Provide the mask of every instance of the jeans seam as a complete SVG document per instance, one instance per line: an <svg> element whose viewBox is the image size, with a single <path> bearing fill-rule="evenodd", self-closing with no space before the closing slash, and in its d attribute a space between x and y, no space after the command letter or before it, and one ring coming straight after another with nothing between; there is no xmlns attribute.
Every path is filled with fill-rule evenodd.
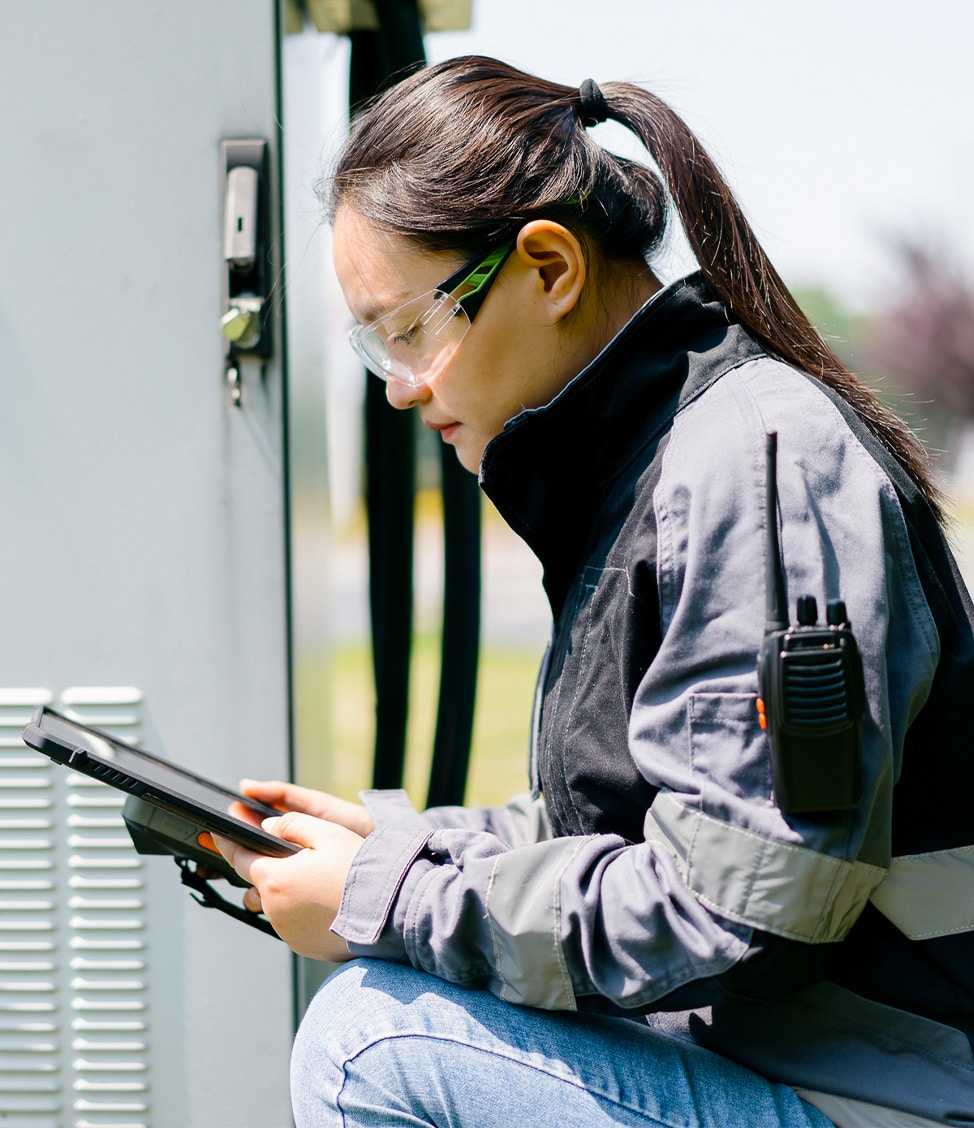
<svg viewBox="0 0 974 1128"><path fill-rule="evenodd" d="M599 1092L570 1075L565 1075L545 1069L512 1053L487 1049L456 1038L428 1031L417 1030L409 1032L396 1032L378 1036L352 1054L345 1057L342 1063L342 1083L336 1095L336 1105L342 1117L342 1125L346 1123L345 1112L341 1105L341 1097L348 1080L347 1065L357 1060L367 1051L385 1042L413 1038L424 1038L428 1040L461 1047L494 1058L500 1058L511 1064L525 1067L535 1072L569 1085L606 1103L642 1117L650 1124L663 1128L684 1128L685 1121L665 1120L649 1114L642 1109L615 1099L607 1094Z"/></svg>

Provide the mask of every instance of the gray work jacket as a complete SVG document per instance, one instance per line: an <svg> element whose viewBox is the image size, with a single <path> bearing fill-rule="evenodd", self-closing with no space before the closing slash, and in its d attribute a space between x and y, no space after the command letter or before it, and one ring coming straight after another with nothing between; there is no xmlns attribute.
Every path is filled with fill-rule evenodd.
<svg viewBox="0 0 974 1128"><path fill-rule="evenodd" d="M402 960L454 982L487 988L513 1003L545 1008L660 1014L712 1048L807 1094L832 1094L949 1124L974 1119L974 817L974 774L960 711L974 696L974 613L940 530L913 483L845 405L815 381L772 357L692 277L661 292L554 401L515 418L486 450L481 486L539 557L553 614L552 641L539 679L529 796L505 809L436 809L417 816L392 796L371 795L378 826L355 859L335 928L355 954ZM845 601L864 660L868 712L863 731L863 799L856 810L828 816L785 816L774 800L767 739L757 716L755 660L765 625L765 433L777 431L779 511L788 594Z"/></svg>

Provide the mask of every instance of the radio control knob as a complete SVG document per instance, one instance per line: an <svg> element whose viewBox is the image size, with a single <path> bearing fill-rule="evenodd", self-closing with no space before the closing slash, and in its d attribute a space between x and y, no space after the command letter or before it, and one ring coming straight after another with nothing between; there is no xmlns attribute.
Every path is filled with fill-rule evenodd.
<svg viewBox="0 0 974 1128"><path fill-rule="evenodd" d="M798 598L797 603L797 618L800 625L805 626L814 626L817 622L817 604L814 596L809 595L805 595Z"/></svg>

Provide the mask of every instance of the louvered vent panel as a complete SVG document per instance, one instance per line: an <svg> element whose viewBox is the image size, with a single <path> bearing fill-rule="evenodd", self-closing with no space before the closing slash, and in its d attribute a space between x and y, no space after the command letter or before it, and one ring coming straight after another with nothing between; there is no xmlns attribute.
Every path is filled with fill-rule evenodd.
<svg viewBox="0 0 974 1128"><path fill-rule="evenodd" d="M63 1038L63 1012L58 993L60 962L57 923L58 878L56 770L44 758L23 746L19 733L36 705L51 702L50 691L42 690L0 690L0 978L0 1118L36 1128L59 1128L66 1123L60 1056Z"/></svg>
<svg viewBox="0 0 974 1128"><path fill-rule="evenodd" d="M0 1124L6 1114L27 1128L133 1128L150 1125L149 1002L144 868L121 821L122 794L70 770L59 768L22 744L18 736L34 705L51 698L45 691L0 691L0 878L0 952L4 969L0 978L0 1016L5 1053L0 1071ZM64 713L108 730L123 739L138 740L141 696L135 689L66 689L57 705Z"/></svg>

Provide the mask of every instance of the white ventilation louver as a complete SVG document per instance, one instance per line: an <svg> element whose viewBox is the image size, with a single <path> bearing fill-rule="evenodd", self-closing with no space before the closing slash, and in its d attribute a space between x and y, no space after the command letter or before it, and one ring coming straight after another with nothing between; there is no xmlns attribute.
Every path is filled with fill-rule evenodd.
<svg viewBox="0 0 974 1128"><path fill-rule="evenodd" d="M21 742L20 733L36 705L52 703L63 712L137 742L139 737L141 693L129 688L75 688L56 696L46 689L0 689L0 1120L28 1128L126 1128L151 1124L149 977L146 910L148 898L142 860L135 852L121 818L122 794L72 771L60 768Z"/></svg>

